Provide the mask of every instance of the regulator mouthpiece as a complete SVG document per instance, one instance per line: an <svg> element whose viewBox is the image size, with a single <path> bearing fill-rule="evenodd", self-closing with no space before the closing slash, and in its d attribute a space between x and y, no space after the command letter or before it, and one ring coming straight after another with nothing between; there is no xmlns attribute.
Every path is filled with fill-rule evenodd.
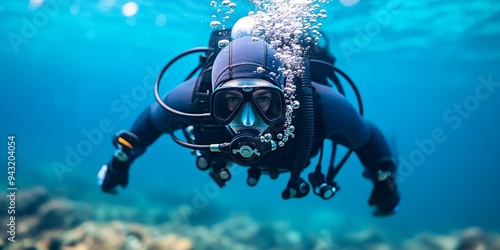
<svg viewBox="0 0 500 250"><path fill-rule="evenodd" d="M243 132L239 133L234 137L229 146L229 153L234 160L238 163L242 165L252 165L256 163L261 160L263 156L271 151L276 148L276 145L271 145L275 142L264 142L260 140L258 136L253 133L249 132Z"/></svg>

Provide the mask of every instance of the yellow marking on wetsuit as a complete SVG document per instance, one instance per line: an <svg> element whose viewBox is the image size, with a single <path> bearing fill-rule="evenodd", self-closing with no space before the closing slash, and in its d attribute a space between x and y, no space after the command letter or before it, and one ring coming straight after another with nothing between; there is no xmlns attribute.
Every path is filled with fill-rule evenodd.
<svg viewBox="0 0 500 250"><path fill-rule="evenodd" d="M130 149L131 149L132 151L133 147L129 142L124 139L120 137L119 136L118 141L119 143L126 146Z"/></svg>

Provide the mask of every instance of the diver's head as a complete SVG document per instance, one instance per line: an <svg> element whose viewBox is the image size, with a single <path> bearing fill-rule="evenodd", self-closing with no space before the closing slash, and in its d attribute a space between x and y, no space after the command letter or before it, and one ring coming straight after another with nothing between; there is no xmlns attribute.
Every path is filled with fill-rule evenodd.
<svg viewBox="0 0 500 250"><path fill-rule="evenodd" d="M283 78L279 69L281 65L280 61L274 57L275 51L264 41L260 39L255 41L250 37L243 37L233 41L219 53L215 60L212 73L212 82L211 115L214 121L221 124L229 125L233 131L237 133L246 129L256 129L261 135L269 125L275 125L284 121L284 111Z"/></svg>
<svg viewBox="0 0 500 250"><path fill-rule="evenodd" d="M276 148L276 143L271 139L277 137L269 132L271 126L281 126L285 120L285 102L283 90L283 77L280 71L281 62L274 56L276 52L262 39L254 40L250 37L243 37L235 40L219 52L214 62L212 73L212 93L210 107L211 118L217 123L227 125L235 135L230 144L230 155L239 163L245 165L255 164L262 156Z"/></svg>

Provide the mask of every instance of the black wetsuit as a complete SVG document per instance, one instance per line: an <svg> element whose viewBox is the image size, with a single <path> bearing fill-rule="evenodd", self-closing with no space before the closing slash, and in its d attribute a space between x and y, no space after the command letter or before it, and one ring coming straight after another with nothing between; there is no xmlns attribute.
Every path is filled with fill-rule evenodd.
<svg viewBox="0 0 500 250"><path fill-rule="evenodd" d="M396 168L388 145L381 133L374 125L365 120L353 106L340 94L332 88L323 84L312 82L314 115L314 137L310 157L317 154L324 140L331 140L353 150L358 156L365 168L364 176L370 178L374 184L374 191L370 200L370 204L375 204L386 213L391 212L399 201L399 195L395 188L394 175ZM206 145L231 141L233 135L225 125L216 124L210 119L200 120L183 117L166 110L156 102L148 107L135 122L130 130L136 137L133 157L128 164L143 153L146 149L150 145L164 133L170 133L175 129L192 125L195 140L190 143ZM255 72L256 65L262 65L269 71L277 71L276 61L269 45L262 46L249 39L237 42L234 48L230 47L219 53L215 60L211 80L207 77L209 84L214 84L213 89L217 88L219 82L224 83L231 79L246 78L259 78L276 82L272 73L269 77L269 72L262 74ZM200 78L193 78L179 85L163 97L164 103L176 110L188 113L198 113L209 112L207 98L204 103L196 99L196 91ZM298 137L288 140L286 145L268 153L259 161L250 166L259 168L264 173L273 173L290 171L300 146ZM202 155L224 165L232 159L226 153L201 151ZM380 179L380 171L391 174L390 182ZM277 133L282 127L278 127L274 128ZM312 76L313 81L321 78Z"/></svg>

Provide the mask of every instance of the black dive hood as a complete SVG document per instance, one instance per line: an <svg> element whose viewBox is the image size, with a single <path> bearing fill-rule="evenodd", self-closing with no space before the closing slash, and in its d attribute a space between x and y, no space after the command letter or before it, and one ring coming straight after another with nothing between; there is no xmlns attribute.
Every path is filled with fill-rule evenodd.
<svg viewBox="0 0 500 250"><path fill-rule="evenodd" d="M262 79L267 81L282 89L284 83L282 74L279 69L282 65L279 59L275 58L276 51L267 43L262 39L253 40L253 37L243 37L234 40L227 46L219 52L214 62L212 73L212 91L229 80L245 78Z"/></svg>

